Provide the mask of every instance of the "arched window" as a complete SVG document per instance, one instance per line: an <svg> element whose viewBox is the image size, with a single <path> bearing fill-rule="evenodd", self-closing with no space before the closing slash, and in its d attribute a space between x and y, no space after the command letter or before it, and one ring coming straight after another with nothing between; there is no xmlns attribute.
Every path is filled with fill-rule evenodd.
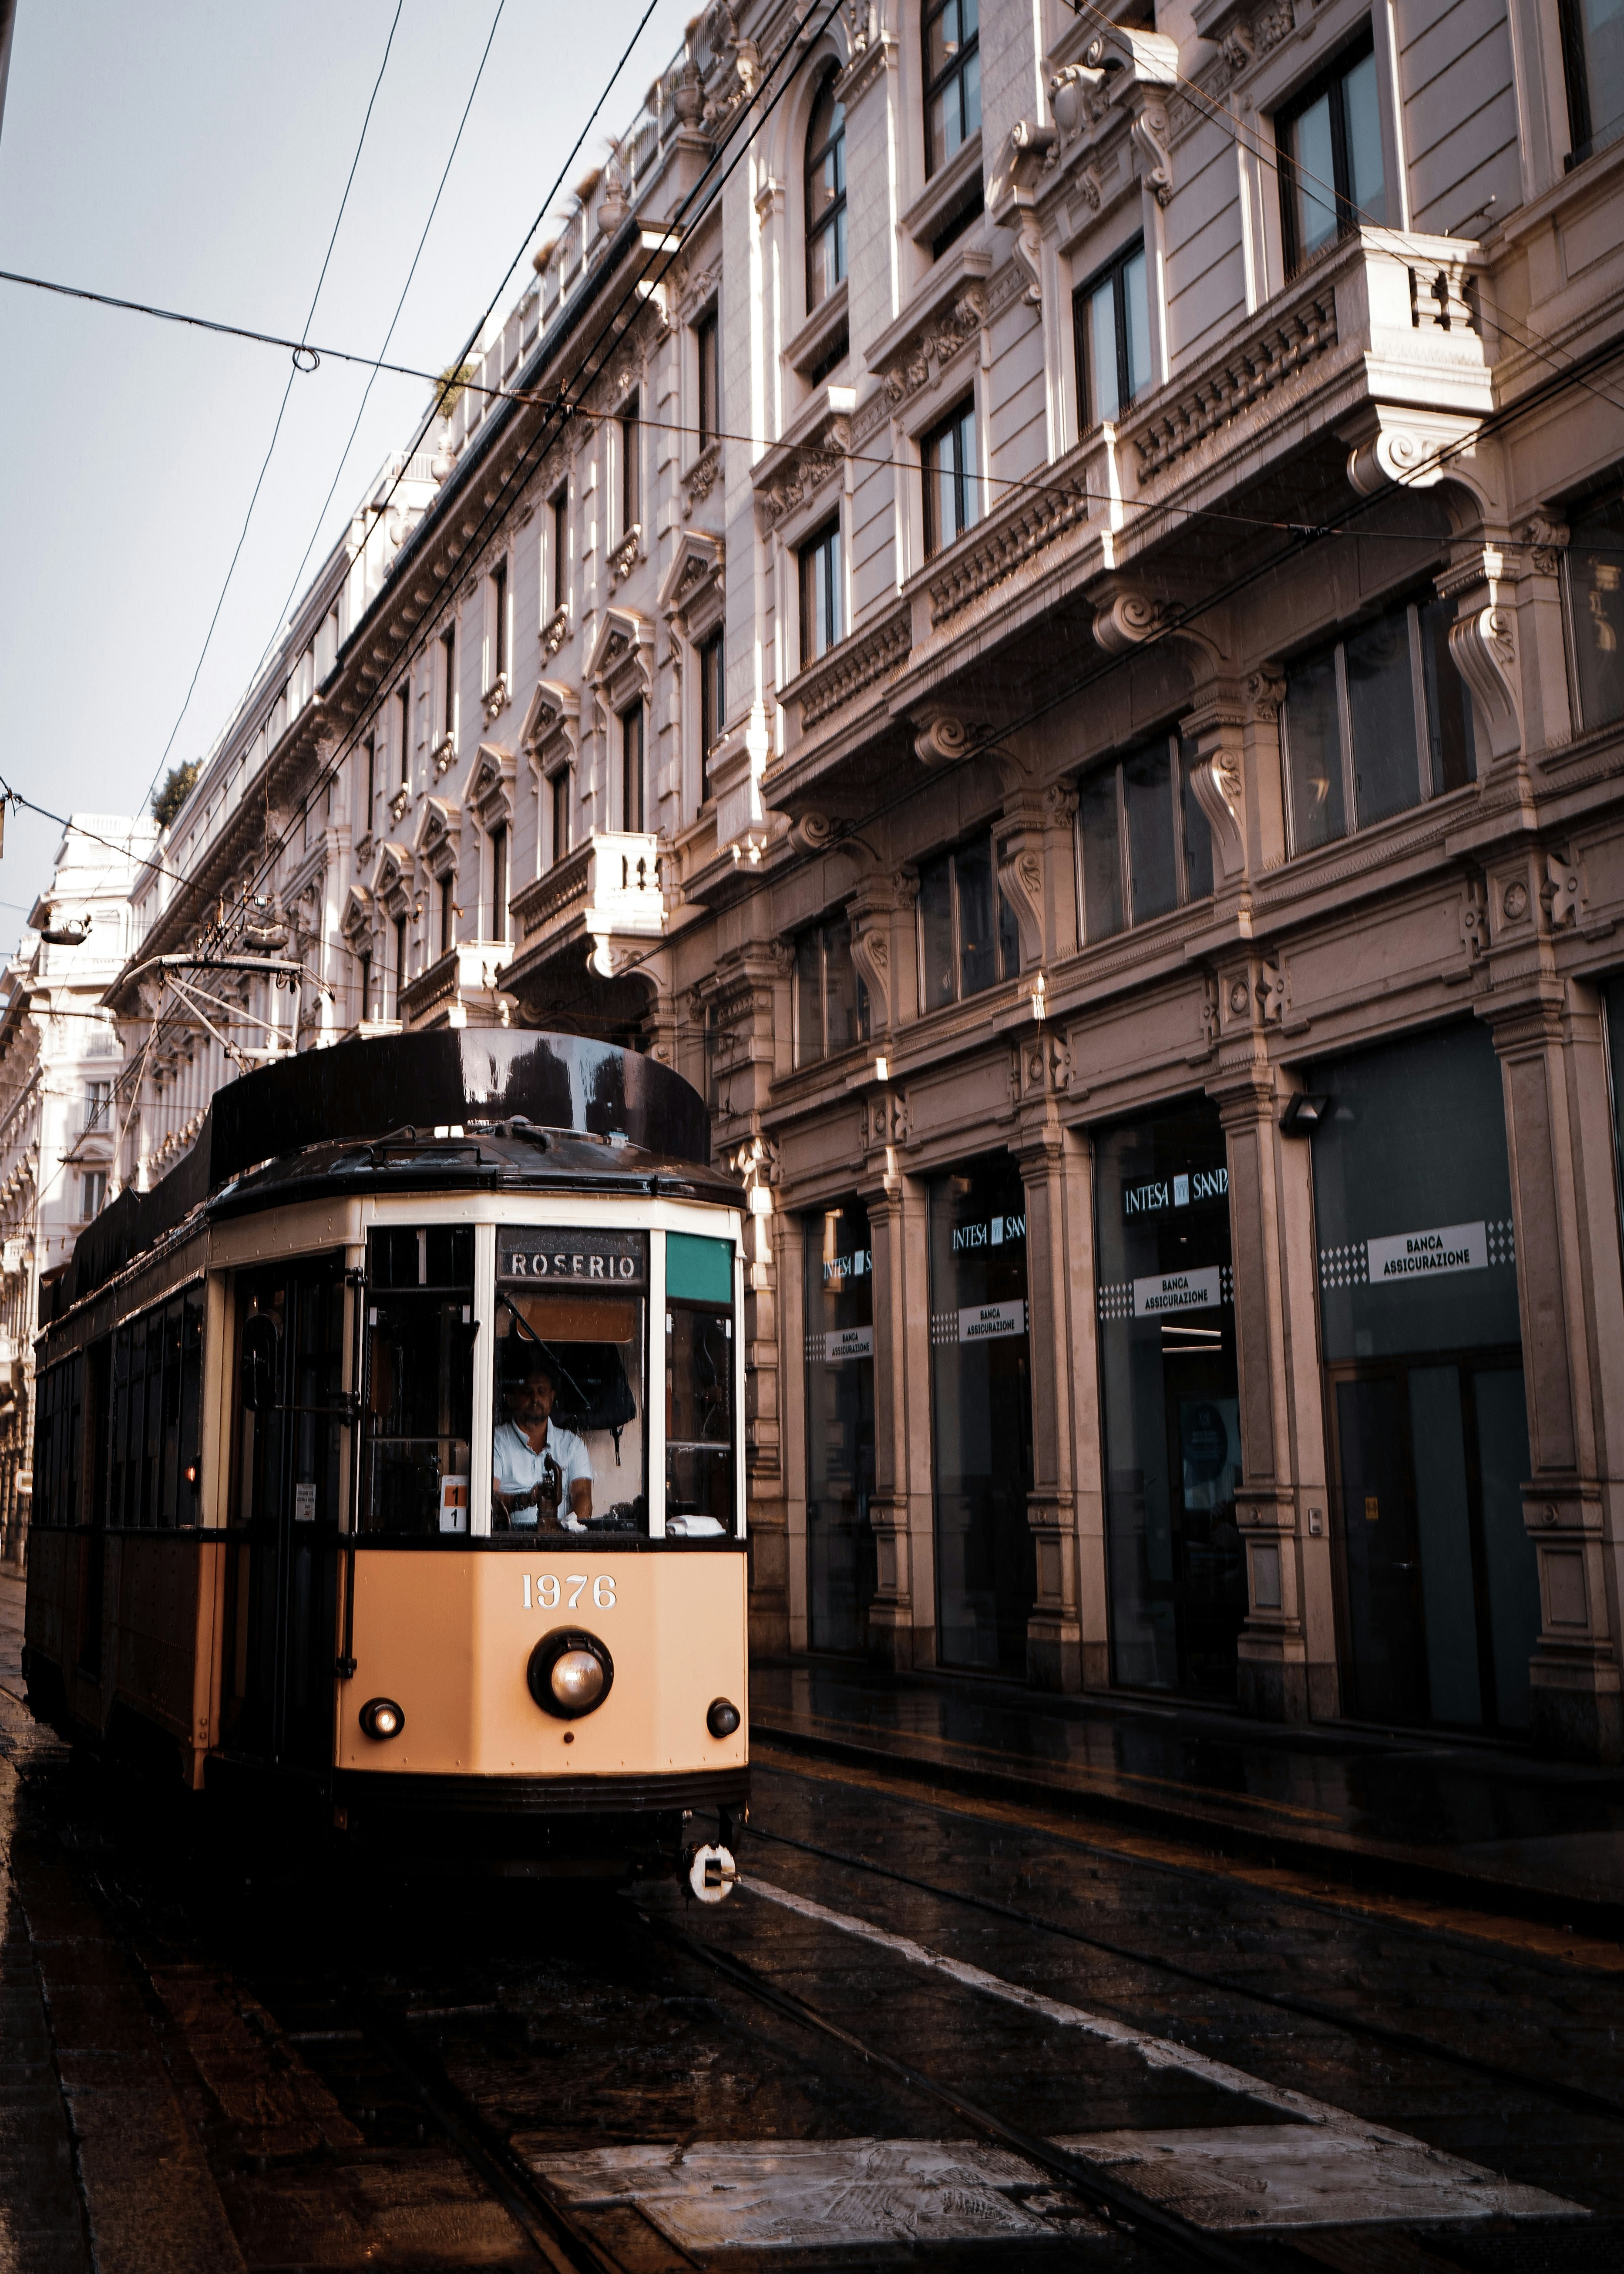
<svg viewBox="0 0 1624 2274"><path fill-rule="evenodd" d="M836 69L832 68L825 74L815 102L808 135L806 172L807 296L808 312L816 307L846 275L846 215L844 108L835 96Z"/></svg>

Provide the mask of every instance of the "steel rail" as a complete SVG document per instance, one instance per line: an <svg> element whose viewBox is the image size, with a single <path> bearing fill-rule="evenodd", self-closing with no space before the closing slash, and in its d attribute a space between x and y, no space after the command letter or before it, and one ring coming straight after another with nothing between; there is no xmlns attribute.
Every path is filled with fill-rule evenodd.
<svg viewBox="0 0 1624 2274"><path fill-rule="evenodd" d="M1344 2033L1462 2067L1502 2086L1513 2086L1553 2100L1579 2112L1624 2125L1624 2105L1583 2088L1540 2078L1464 2052L1422 2034L1342 2014L1333 2007L1289 1993L1266 1991L1221 1974L1207 1973L1174 1959L1157 1956L966 1890L945 1887L859 1856L853 1856L767 1829L752 1820L743 1827L756 1837L908 1887L943 1901L957 1902L1004 1920L1053 1935L1154 1971L1322 2023Z"/></svg>

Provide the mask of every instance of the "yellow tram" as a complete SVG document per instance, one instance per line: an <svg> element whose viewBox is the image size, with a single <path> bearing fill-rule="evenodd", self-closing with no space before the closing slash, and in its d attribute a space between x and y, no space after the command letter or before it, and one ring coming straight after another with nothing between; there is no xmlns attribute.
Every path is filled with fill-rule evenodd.
<svg viewBox="0 0 1624 2274"><path fill-rule="evenodd" d="M564 1872L685 1852L696 1889L713 1897L728 1885L730 1820L748 1799L741 1193L709 1165L709 1125L701 1098L668 1068L636 1054L572 1035L466 1030L350 1042L252 1073L217 1094L195 1147L153 1192L124 1194L94 1221L41 1298L25 1663L32 1710L63 1733L177 1767L187 1786L302 1797L341 1832L447 1862ZM687 1826L692 1815L720 1817L718 1839L694 1852Z"/></svg>

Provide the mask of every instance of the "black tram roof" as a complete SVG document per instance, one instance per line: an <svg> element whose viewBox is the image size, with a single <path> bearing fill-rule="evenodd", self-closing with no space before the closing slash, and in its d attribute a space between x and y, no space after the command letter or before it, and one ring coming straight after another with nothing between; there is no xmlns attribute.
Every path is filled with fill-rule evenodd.
<svg viewBox="0 0 1624 2274"><path fill-rule="evenodd" d="M150 1193L124 1192L85 1230L66 1268L41 1288L41 1327L109 1282L198 1212L232 1216L317 1197L457 1191L546 1190L694 1198L739 1206L744 1195L736 1181L710 1165L710 1119L698 1093L672 1069L637 1053L588 1038L527 1030L465 1029L352 1040L252 1072L217 1092L192 1150Z"/></svg>

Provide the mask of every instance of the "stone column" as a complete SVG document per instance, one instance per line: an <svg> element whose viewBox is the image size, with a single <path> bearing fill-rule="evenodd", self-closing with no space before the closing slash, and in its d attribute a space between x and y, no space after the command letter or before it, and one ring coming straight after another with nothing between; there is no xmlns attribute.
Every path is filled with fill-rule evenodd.
<svg viewBox="0 0 1624 2274"><path fill-rule="evenodd" d="M869 1654L881 1665L898 1669L934 1664L936 1656L933 1516L931 1488L928 1226L925 1189L896 1167L897 1146L906 1128L906 1104L885 1088L868 1099L864 1123L871 1167L857 1187L868 1210L873 1276L876 1480L869 1510L876 1540L876 1591L869 1613Z"/></svg>
<svg viewBox="0 0 1624 2274"><path fill-rule="evenodd" d="M1289 1338L1282 1229L1302 1212L1286 1204L1274 1075L1260 1046L1207 1087L1220 1106L1227 1141L1243 1467L1236 1510L1246 1561L1248 1613L1239 1640L1238 1694L1243 1711L1264 1719L1295 1721L1306 1718L1310 1705L1296 1457L1303 1447L1293 1413L1304 1389L1301 1337ZM1257 1018L1258 975L1238 964L1223 968L1220 979L1222 1013L1231 1028L1251 1027Z"/></svg>
<svg viewBox="0 0 1624 2274"><path fill-rule="evenodd" d="M1079 1303L1087 1303L1087 1285L1077 1284L1078 1263L1067 1156L1075 1145L1060 1126L1056 1096L1070 1075L1070 1053L1061 1037L1039 1027L1017 1043L1022 1098L1019 1124L1011 1143L1020 1167L1026 1193L1028 1349L1031 1367L1033 1475L1027 1510L1034 1543L1035 1596L1027 1630L1027 1674L1034 1689L1073 1692L1082 1687L1082 1631L1079 1615L1072 1397L1076 1378L1071 1352L1071 1321Z"/></svg>
<svg viewBox="0 0 1624 2274"><path fill-rule="evenodd" d="M1608 1427L1623 1427L1624 1387L1619 1379L1624 1313L1620 1299L1617 1206L1599 1026L1594 1013L1547 972L1533 998L1514 1005L1479 1005L1491 1026L1503 1074L1531 1471L1523 1490L1523 1512L1538 1562L1541 1630L1530 1666L1535 1735L1553 1751L1606 1761L1624 1758L1616 1590L1620 1485L1610 1473ZM1528 910L1528 892L1521 878L1490 877L1491 923Z"/></svg>

